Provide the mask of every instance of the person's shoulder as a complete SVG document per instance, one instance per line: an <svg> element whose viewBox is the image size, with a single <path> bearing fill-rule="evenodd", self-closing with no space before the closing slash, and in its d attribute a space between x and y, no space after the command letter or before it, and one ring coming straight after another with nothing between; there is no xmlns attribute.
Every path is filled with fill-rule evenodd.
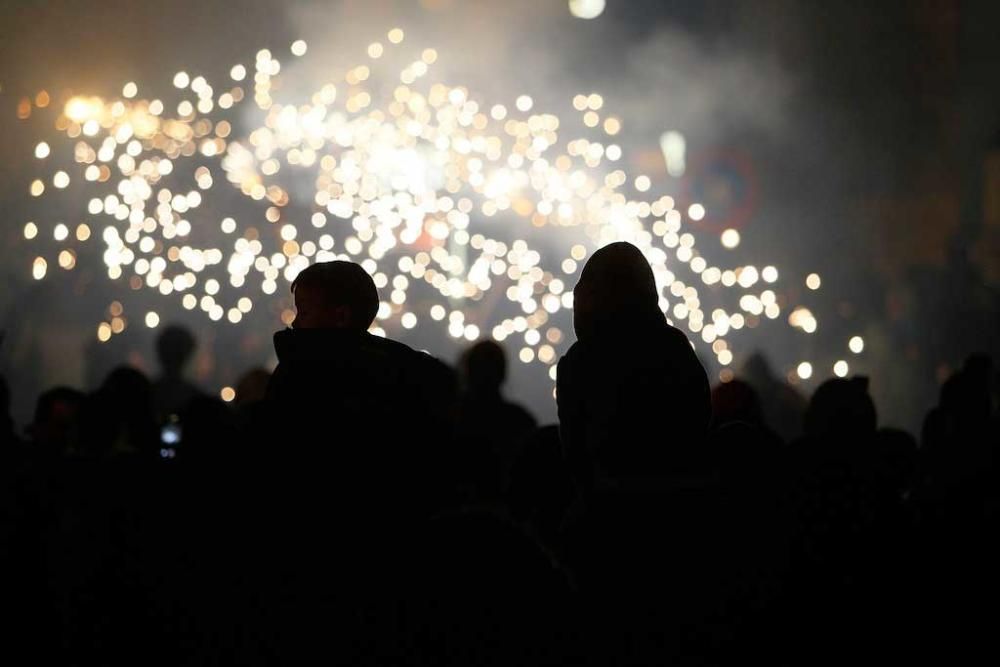
<svg viewBox="0 0 1000 667"><path fill-rule="evenodd" d="M428 353L417 350L402 342L388 338L365 333L363 346L368 352L379 356L393 365L419 376L434 374L441 362Z"/></svg>
<svg viewBox="0 0 1000 667"><path fill-rule="evenodd" d="M560 366L565 365L571 365L577 361L583 354L584 346L579 341L575 341L560 358L558 364Z"/></svg>
<svg viewBox="0 0 1000 667"><path fill-rule="evenodd" d="M689 338L682 330L668 323L664 322L663 333L663 337L670 341L671 344L685 346L690 349L693 349Z"/></svg>
<svg viewBox="0 0 1000 667"><path fill-rule="evenodd" d="M379 336L367 332L362 336L363 346L366 348L377 351L382 354L403 359L416 360L426 355L414 349L405 343L385 337Z"/></svg>

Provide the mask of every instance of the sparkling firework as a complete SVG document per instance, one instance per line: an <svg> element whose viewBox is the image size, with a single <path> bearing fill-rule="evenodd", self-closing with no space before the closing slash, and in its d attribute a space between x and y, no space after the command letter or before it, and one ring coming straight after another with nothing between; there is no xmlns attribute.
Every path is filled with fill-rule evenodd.
<svg viewBox="0 0 1000 667"><path fill-rule="evenodd" d="M275 304L297 274L312 262L346 259L359 263L372 275L383 296L373 332L437 326L456 339L515 339L520 361L547 365L553 378L559 350L565 346L575 275L593 249L620 239L636 244L652 265L666 316L711 350L726 380L734 357L728 338L736 331L780 318L785 299L778 289L779 272L775 266L714 266L699 252L684 219L699 220L707 213L698 201L680 208L671 196L653 197L650 177L625 173L622 148L613 141L623 128L598 93L575 95L569 124L552 113L535 112L533 98L521 94L511 106L481 103L466 87L433 81L430 72L439 55L429 47L402 68L391 64L405 36L395 28L367 48L367 60L319 88L305 104L279 100L281 63L269 50L258 51L253 69L236 64L224 86L179 71L172 80L180 99L169 108L161 99L140 97L138 84L129 81L116 101L78 95L66 101L54 125L66 139L38 142L34 156L44 163L65 146L74 166L30 183L29 194L38 198L82 180L90 223L52 228L57 265L69 271L77 264L75 244L100 239L107 276L136 290L149 289L213 320L238 324L261 298ZM96 331L102 342L126 329L121 303L114 301ZM818 323L807 308L793 309L787 323L810 334ZM51 261L39 254L31 267L34 278L43 279ZM732 251L741 241L736 229L721 234L721 247ZM42 234L37 223L28 222L23 233L29 242ZM305 56L308 46L301 40L291 45L293 57ZM261 124L244 132L249 106ZM161 317L149 310L144 324L156 328ZM802 361L797 374L807 380L813 367ZM31 100L17 107L21 118L31 114ZM563 139L568 124L584 136ZM807 286L817 290L820 277L812 273ZM280 314L286 325L294 315L287 307ZM839 376L848 372L842 359L835 368ZM563 248L554 258L546 249Z"/></svg>

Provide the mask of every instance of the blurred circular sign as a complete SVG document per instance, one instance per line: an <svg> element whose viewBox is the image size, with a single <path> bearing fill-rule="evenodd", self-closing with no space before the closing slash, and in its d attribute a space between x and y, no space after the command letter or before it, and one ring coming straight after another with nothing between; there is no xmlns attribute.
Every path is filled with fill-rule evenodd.
<svg viewBox="0 0 1000 667"><path fill-rule="evenodd" d="M701 203L707 211L701 221L690 220L690 224L700 229L717 232L730 228L741 229L747 224L756 207L758 192L758 179L752 162L746 154L736 150L720 149L697 155L690 162L683 181L687 204Z"/></svg>

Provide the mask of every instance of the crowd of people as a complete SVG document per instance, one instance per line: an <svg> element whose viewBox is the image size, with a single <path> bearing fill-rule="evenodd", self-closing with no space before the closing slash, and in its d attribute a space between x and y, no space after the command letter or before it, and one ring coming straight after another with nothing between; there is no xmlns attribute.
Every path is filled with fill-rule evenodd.
<svg viewBox="0 0 1000 667"><path fill-rule="evenodd" d="M39 397L32 424L19 434L9 421L9 387L0 386L0 554L7 654L23 651L38 665L374 664L549 665L733 664L753 659L792 665L868 660L953 662L990 652L997 587L997 377L989 359L974 356L946 382L918 437L880 427L865 377L826 380L805 403L786 387L761 383L754 372L712 388L688 340L660 312L654 276L638 248L617 242L592 254L573 293L576 341L557 364L558 425L538 425L528 410L504 398L505 353L495 342L477 342L454 367L398 342L367 333L379 306L375 284L360 266L347 262L314 263L292 282L297 319L273 338L279 366L249 371L238 383L232 405L205 394L183 378L196 341L182 327L167 327L157 341L162 375L153 382L134 368L119 367L92 393L57 386Z"/></svg>

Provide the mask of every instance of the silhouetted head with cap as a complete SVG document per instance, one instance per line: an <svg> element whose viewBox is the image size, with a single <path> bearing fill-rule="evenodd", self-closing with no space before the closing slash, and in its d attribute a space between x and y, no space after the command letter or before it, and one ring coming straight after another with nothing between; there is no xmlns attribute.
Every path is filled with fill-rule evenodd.
<svg viewBox="0 0 1000 667"><path fill-rule="evenodd" d="M578 339L585 342L598 337L623 333L652 324L660 324L665 321L658 305L658 294L654 275L649 264L638 248L628 242L614 242L596 251L586 263L574 291L574 326Z"/></svg>
<svg viewBox="0 0 1000 667"><path fill-rule="evenodd" d="M291 286L295 302L296 316L292 326L296 329L343 329L364 332L373 322L378 310L379 302L377 290L373 280L361 266L346 260L312 264L297 275Z"/></svg>

